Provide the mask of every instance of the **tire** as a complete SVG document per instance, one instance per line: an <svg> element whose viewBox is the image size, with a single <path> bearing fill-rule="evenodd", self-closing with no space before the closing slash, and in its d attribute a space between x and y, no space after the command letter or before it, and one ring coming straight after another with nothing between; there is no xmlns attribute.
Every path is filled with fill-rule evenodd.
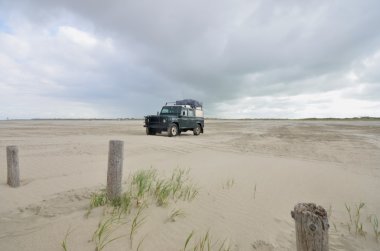
<svg viewBox="0 0 380 251"><path fill-rule="evenodd" d="M149 135L155 135L155 133L154 129L152 129L148 127L146 127L146 134Z"/></svg>
<svg viewBox="0 0 380 251"><path fill-rule="evenodd" d="M178 134L178 130L179 132L177 125L173 123L173 124L170 125L168 129L168 136L170 137L179 135Z"/></svg>
<svg viewBox="0 0 380 251"><path fill-rule="evenodd" d="M197 126L193 129L193 133L196 137L197 136L201 133L201 127L198 123Z"/></svg>

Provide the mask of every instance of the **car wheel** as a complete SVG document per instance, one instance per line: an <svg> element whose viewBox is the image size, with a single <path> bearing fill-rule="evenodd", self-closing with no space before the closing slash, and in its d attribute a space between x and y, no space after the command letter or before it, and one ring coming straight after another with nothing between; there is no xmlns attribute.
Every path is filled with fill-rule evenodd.
<svg viewBox="0 0 380 251"><path fill-rule="evenodd" d="M197 124L197 125L193 130L193 134L197 136L201 133L201 128L199 124Z"/></svg>
<svg viewBox="0 0 380 251"><path fill-rule="evenodd" d="M176 124L171 124L168 129L168 136L170 137L179 135L178 134L178 128Z"/></svg>

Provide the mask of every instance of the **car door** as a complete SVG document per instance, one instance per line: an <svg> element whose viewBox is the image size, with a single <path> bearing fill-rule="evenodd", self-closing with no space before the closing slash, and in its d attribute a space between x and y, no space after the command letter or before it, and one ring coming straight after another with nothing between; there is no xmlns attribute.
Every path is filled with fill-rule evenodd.
<svg viewBox="0 0 380 251"><path fill-rule="evenodd" d="M196 124L195 114L195 110L193 109L188 109L188 125L187 123L188 128L192 128L191 129L195 128Z"/></svg>
<svg viewBox="0 0 380 251"><path fill-rule="evenodd" d="M182 107L181 112L179 119L179 123L180 129L184 129L188 128L188 122L189 124L188 117L188 112L187 108L183 108Z"/></svg>

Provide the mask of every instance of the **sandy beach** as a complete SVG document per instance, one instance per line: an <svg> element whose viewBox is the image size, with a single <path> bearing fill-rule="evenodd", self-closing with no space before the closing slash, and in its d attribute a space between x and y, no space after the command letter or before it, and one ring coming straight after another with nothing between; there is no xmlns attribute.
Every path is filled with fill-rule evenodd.
<svg viewBox="0 0 380 251"><path fill-rule="evenodd" d="M167 177L177 168L189 170L189 177L198 190L197 196L191 201L175 200L161 207L151 203L142 213L145 219L134 234L132 246L129 236L132 220L130 216L112 232L111 237L121 237L105 245L104 250L182 250L189 235L193 232L187 251L208 232L215 251L223 243L231 250L295 250L295 228L290 213L297 202L313 202L324 207L329 213L329 234L330 250L380 250L380 239L376 240L374 232L374 219L380 217L380 121L327 121L277 120L205 120L205 134L196 137L190 132L171 138L164 135L146 136L142 120L103 121L99 120L31 120L27 121L0 121L0 250L64 250L61 245L64 239L68 250L95 250L96 244L92 239L100 221L105 217L105 207L94 208L89 216L85 217L93 193L100 191L106 185L108 149L109 140L124 140L124 159L123 180L128 188L128 178L137 171L155 169L160 176ZM11 189L6 183L7 175L6 148L9 144L19 147L21 187ZM350 221L346 206L353 212L360 203L366 203L360 212L359 222L363 225L363 234L357 234ZM173 221L168 221L169 213L179 209L184 213ZM131 216L135 215L136 210L132 208Z"/></svg>

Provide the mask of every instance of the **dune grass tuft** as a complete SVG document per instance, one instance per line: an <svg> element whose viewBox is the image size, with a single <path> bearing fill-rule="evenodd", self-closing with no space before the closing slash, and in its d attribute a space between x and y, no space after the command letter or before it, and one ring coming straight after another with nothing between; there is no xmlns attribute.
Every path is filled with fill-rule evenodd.
<svg viewBox="0 0 380 251"><path fill-rule="evenodd" d="M66 233L64 239L61 244L61 248L62 247L64 251L67 251L68 250L67 245L67 241L68 237L73 231L70 227L69 228Z"/></svg>
<svg viewBox="0 0 380 251"><path fill-rule="evenodd" d="M355 217L355 224L356 234L358 234L362 236L365 236L366 233L363 228L363 224L360 222L361 214L361 210L365 205L366 204L361 202L360 204L356 206Z"/></svg>
<svg viewBox="0 0 380 251"><path fill-rule="evenodd" d="M128 218L130 223L129 237L131 249L133 246L133 240L136 233L144 223L147 217L142 215L145 208L152 204L165 207L172 201L182 200L185 201L192 201L199 193L199 189L191 181L189 177L189 170L176 168L169 177L159 177L157 170L151 169L138 171L130 176L127 188L118 199L111 200L107 198L106 190L104 189L92 194L87 215L88 216L93 208L100 207L104 207L104 213L105 217L99 223L98 227L95 231L92 239L96 246L96 251L101 251L110 243L125 236L126 235L114 236L114 232L121 226L126 224ZM173 222L185 215L182 209L172 210L167 220ZM211 246L211 240L208 240L209 236L208 233L199 241L197 249L202 250L207 246ZM138 243L137 249L140 249L141 245L145 238ZM62 245L66 249L66 237ZM131 214L133 215L130 219Z"/></svg>
<svg viewBox="0 0 380 251"><path fill-rule="evenodd" d="M86 214L87 218L89 216L93 208L94 208L106 205L108 203L107 194L106 196L106 191L105 189L101 189L100 191L96 193L92 193L91 197L90 198L90 204Z"/></svg>
<svg viewBox="0 0 380 251"><path fill-rule="evenodd" d="M195 233L193 230L187 237L183 248L181 251L193 250L194 251L211 251L215 250L222 251L230 251L231 247L230 246L226 244L226 240L222 241L222 242L218 240L214 241L212 239L209 231L207 231L203 236L202 234L198 240L194 240L192 244L192 247L190 247L190 242L195 238L193 238Z"/></svg>
<svg viewBox="0 0 380 251"><path fill-rule="evenodd" d="M171 181L165 180L158 180L155 187L154 192L155 199L158 206L166 206L168 203L170 196L172 193L172 183L169 182Z"/></svg>
<svg viewBox="0 0 380 251"><path fill-rule="evenodd" d="M133 237L134 235L144 222L146 218L147 217L142 217L141 215L145 206L140 206L138 210L132 221L131 227L129 235L131 248L132 248L133 244Z"/></svg>
<svg viewBox="0 0 380 251"><path fill-rule="evenodd" d="M360 205L355 205L355 211L352 210L351 206L346 203L345 206L347 213L349 217L349 222L347 223L346 224L347 227L349 232L354 229L356 235L359 235L365 237L366 233L364 229L363 224L361 221L362 210L365 206L365 203L362 202L358 204Z"/></svg>
<svg viewBox="0 0 380 251"><path fill-rule="evenodd" d="M96 246L96 251L100 251L102 250L110 243L125 236L126 235L122 235L115 237L112 236L113 234L122 224L120 221L120 217L119 216L115 214L111 214L111 215L99 222L98 227L94 233L93 236L92 241L94 241Z"/></svg>
<svg viewBox="0 0 380 251"><path fill-rule="evenodd" d="M185 241L184 247L183 250L184 251L188 250L187 249L187 247L194 234L194 231L192 231L187 237Z"/></svg>
<svg viewBox="0 0 380 251"><path fill-rule="evenodd" d="M139 242L137 246L136 251L139 251L143 243L147 236L147 235L143 237Z"/></svg>
<svg viewBox="0 0 380 251"><path fill-rule="evenodd" d="M377 216L375 214L372 218L371 216L371 222L373 229L373 230L375 237L376 241L379 241L380 235L379 225Z"/></svg>
<svg viewBox="0 0 380 251"><path fill-rule="evenodd" d="M170 200L175 200L191 201L197 196L199 192L197 187L191 183L189 176L189 170L179 169L175 169L169 178L159 178L155 169L149 169L147 170L141 170L132 175L127 191L122 194L120 198L115 199L111 201L107 197L105 189L103 189L97 193L93 193L90 200L90 205L87 213L87 217L93 208L100 207L100 206L109 205L116 208L119 212L123 212L129 214L133 205L139 207L144 204L148 204L154 200L157 206L167 206Z"/></svg>
<svg viewBox="0 0 380 251"><path fill-rule="evenodd" d="M155 182L157 175L157 171L154 169L151 169L147 170L141 170L136 173L132 176L131 189L131 193L135 195L137 205L138 205L142 204L145 198L150 192Z"/></svg>
<svg viewBox="0 0 380 251"><path fill-rule="evenodd" d="M177 218L181 217L185 217L185 212L181 209L173 209L170 213L168 217L167 222L174 222L178 219Z"/></svg>

